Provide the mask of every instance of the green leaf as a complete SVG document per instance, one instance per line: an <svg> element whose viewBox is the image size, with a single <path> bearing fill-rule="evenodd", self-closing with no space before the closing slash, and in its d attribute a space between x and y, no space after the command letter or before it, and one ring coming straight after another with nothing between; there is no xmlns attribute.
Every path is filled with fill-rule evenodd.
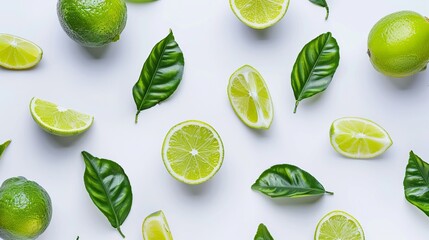
<svg viewBox="0 0 429 240"><path fill-rule="evenodd" d="M117 229L121 235L121 236L125 238L124 234L121 231L120 227L128 216L132 205L132 192L130 183L128 178L121 166L110 160L97 158L84 151L82 153L86 167L84 175L84 181L86 189L90 196L93 202L97 207L107 218L113 227Z"/></svg>
<svg viewBox="0 0 429 240"><path fill-rule="evenodd" d="M295 166L287 164L283 164L279 165L276 165L264 171L252 186L251 188L273 198L283 197L294 198L310 196L321 195L326 193L330 194L334 193L326 191L319 181L307 172Z"/></svg>
<svg viewBox="0 0 429 240"><path fill-rule="evenodd" d="M339 47L336 40L329 31L328 32L320 35L305 45L299 54L293 67L291 75L291 84L296 100L294 112L295 113L298 105L301 100L308 98L316 94L324 91L328 87L339 64L340 57L339 52Z"/></svg>
<svg viewBox="0 0 429 240"><path fill-rule="evenodd" d="M404 180L403 184L404 186L405 196L408 201L429 216L429 164L423 161L420 157L416 155L411 150L408 164L406 167L406 171Z"/></svg>
<svg viewBox="0 0 429 240"><path fill-rule="evenodd" d="M254 238L254 240L274 240L270 233L265 225L261 223L258 227L257 233L256 234Z"/></svg>
<svg viewBox="0 0 429 240"><path fill-rule="evenodd" d="M327 2L324 0L308 0L311 2L316 5L323 7L326 9L326 13L325 20L327 20L329 16L329 8Z"/></svg>
<svg viewBox="0 0 429 240"><path fill-rule="evenodd" d="M152 107L171 96L177 88L182 78L184 69L184 57L182 52L174 38L172 31L171 30L167 37L156 44L144 64L139 78L133 89L133 95L137 108L137 112L135 118L135 122L137 123L139 114L141 111Z"/></svg>
<svg viewBox="0 0 429 240"><path fill-rule="evenodd" d="M8 147L11 142L11 140L7 140L7 141L0 145L0 158L7 147Z"/></svg>

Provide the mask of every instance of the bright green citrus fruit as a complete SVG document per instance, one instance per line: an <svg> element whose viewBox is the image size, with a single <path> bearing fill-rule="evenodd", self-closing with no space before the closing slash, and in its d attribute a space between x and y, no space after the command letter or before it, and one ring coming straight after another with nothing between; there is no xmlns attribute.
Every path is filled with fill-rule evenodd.
<svg viewBox="0 0 429 240"><path fill-rule="evenodd" d="M332 124L330 130L330 140L333 147L337 152L347 157L354 158L372 158L380 155L386 151L392 144L392 141L387 131L377 124L369 120L362 118L350 117L346 117L335 120Z"/></svg>
<svg viewBox="0 0 429 240"><path fill-rule="evenodd" d="M52 212L51 200L47 192L39 185L35 181L30 181L23 177L14 177L6 180L0 188L0 238L7 240L28 240L35 239L46 230L51 220Z"/></svg>
<svg viewBox="0 0 429 240"><path fill-rule="evenodd" d="M224 150L222 141L219 135L213 127L208 124L201 121L194 120L190 120L178 124L171 128L165 137L162 149L162 156L164 164L170 174L179 181L189 184L199 184L208 180L214 176L220 168L222 164L224 156Z"/></svg>
<svg viewBox="0 0 429 240"><path fill-rule="evenodd" d="M57 6L57 13L62 27L68 35L71 38L83 46L88 47L99 47L118 40L120 35L126 24L127 16L127 8L125 2L122 0L59 0Z"/></svg>
<svg viewBox="0 0 429 240"><path fill-rule="evenodd" d="M230 6L232 10L238 19L248 26L255 29L264 29L272 26L278 22L283 18L287 11L289 3L289 0L229 0Z"/></svg>
<svg viewBox="0 0 429 240"><path fill-rule="evenodd" d="M55 135L62 136L71 136L80 134L89 129L93 122L93 117L87 114L82 113L56 105L56 104L43 100L33 97L30 103L30 111L32 116L34 120L41 128L50 133Z"/></svg>
<svg viewBox="0 0 429 240"><path fill-rule="evenodd" d="M249 127L257 129L268 129L273 121L273 107L271 97L267 86L263 78L257 70L248 65L244 65L233 73L230 78L227 90L230 102L237 116Z"/></svg>
<svg viewBox="0 0 429 240"><path fill-rule="evenodd" d="M14 69L18 70L31 68L38 64L42 58L43 52L41 48L32 42L22 38L15 36L7 34L0 34L0 66L10 69Z"/></svg>
<svg viewBox="0 0 429 240"><path fill-rule="evenodd" d="M317 225L314 238L316 240L365 240L363 229L359 223L354 217L347 213L343 211L336 210L327 214L321 219Z"/></svg>
<svg viewBox="0 0 429 240"><path fill-rule="evenodd" d="M142 227L143 240L173 240L172 235L168 225L168 223L162 211L158 211L151 214L145 218Z"/></svg>
<svg viewBox="0 0 429 240"><path fill-rule="evenodd" d="M427 18L415 12L409 11L400 11L386 16L377 22L373 27L368 36L368 52L371 61L375 69L387 76L399 78L410 76L415 74L426 68L429 58L429 22Z"/></svg>

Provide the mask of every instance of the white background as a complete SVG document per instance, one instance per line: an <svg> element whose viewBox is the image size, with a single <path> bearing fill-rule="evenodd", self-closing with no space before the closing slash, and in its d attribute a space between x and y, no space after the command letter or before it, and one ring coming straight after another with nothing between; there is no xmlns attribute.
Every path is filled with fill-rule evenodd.
<svg viewBox="0 0 429 240"><path fill-rule="evenodd" d="M429 218L405 200L402 183L410 149L429 162L429 83L427 71L407 79L392 79L381 75L373 69L366 54L367 35L374 23L389 13L408 9L429 15L428 1L417 0L397 1L388 0L328 1L332 12L328 21L324 20L325 10L305 0L292 0L283 20L270 29L261 31L250 29L239 21L231 11L227 0L162 0L144 4L128 3L128 21L119 41L103 49L86 49L71 40L61 28L56 13L56 0L14 0L2 2L0 10L0 32L17 35L37 43L44 51L43 59L36 68L25 71L0 70L0 105L1 113L0 142L12 139L11 144L0 160L0 183L10 177L21 175L42 185L50 194L53 204L53 216L50 226L39 240L75 239L79 235L81 240L115 240L122 239L91 201L83 183L84 164L80 152L85 150L96 156L113 160L121 164L131 181L134 196L132 209L122 228L128 239L142 239L141 223L148 214L161 209L165 212L174 238L178 240L253 239L259 222L265 223L275 239L312 240L317 221L327 212L337 209L349 212L360 221L368 239L425 240L429 234ZM164 136L173 125L188 119L204 120L217 129L225 144L225 157L223 167L212 180L199 186L188 186L173 179L164 168L160 152ZM169 100L140 114L139 124L134 124L135 106L131 91L143 64L154 44L166 36L171 27L185 57L185 72L179 88ZM340 65L328 90L312 99L303 100L296 114L292 113L294 102L290 81L291 70L298 53L308 41L329 30L339 43L341 56ZM243 64L250 64L259 70L269 86L275 110L274 122L268 131L254 131L245 126L235 115L229 103L226 91L229 76ZM352 160L337 154L330 145L328 134L331 121L344 116L356 116L368 118L380 124L390 133L395 144L383 155L373 160ZM263 170L280 163L294 164L313 174L335 196L325 196L319 199L273 200L251 190L250 186ZM95 116L95 123L87 133L75 138L60 138L45 133L31 119L28 104L34 96Z"/></svg>

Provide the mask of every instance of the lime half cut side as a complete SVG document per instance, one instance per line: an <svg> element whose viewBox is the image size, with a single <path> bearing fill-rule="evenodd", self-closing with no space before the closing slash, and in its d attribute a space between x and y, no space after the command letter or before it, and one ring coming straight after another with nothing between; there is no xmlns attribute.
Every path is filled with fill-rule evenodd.
<svg viewBox="0 0 429 240"><path fill-rule="evenodd" d="M222 164L224 156L224 150L222 141L215 129L208 124L197 120L190 120L178 124L171 128L165 137L162 149L162 158L167 171L176 179L184 183L191 184L199 184L208 180L214 176L220 168Z"/></svg>
<svg viewBox="0 0 429 240"><path fill-rule="evenodd" d="M317 225L314 238L316 240L364 240L365 238L363 229L358 221L354 217L347 213L343 211L336 210L327 214L321 219Z"/></svg>
<svg viewBox="0 0 429 240"><path fill-rule="evenodd" d="M28 69L33 67L40 62L42 57L43 53L42 49L38 46L30 41L13 35L5 34L0 33L0 66L9 69L19 70Z"/></svg>
<svg viewBox="0 0 429 240"><path fill-rule="evenodd" d="M56 104L43 100L34 97L30 103L30 108L31 114L34 120L41 128L50 133L55 135L62 136L70 136L77 135L84 132L89 129L93 122L93 117L87 114L82 113L56 105Z"/></svg>
<svg viewBox="0 0 429 240"><path fill-rule="evenodd" d="M229 0L230 6L232 10L239 20L248 26L255 29L264 29L270 27L278 22L283 18L287 11L289 3L289 0Z"/></svg>
<svg viewBox="0 0 429 240"><path fill-rule="evenodd" d="M347 157L354 158L360 158L364 159L377 157L386 151L393 143L387 131L377 124L367 119L354 117L346 117L335 120L332 124L330 130L330 140L333 147L337 152Z"/></svg>
<svg viewBox="0 0 429 240"><path fill-rule="evenodd" d="M165 216L162 211L158 211L153 213L146 217L143 223L142 228L143 239L146 240L172 240L173 238L166 219Z"/></svg>
<svg viewBox="0 0 429 240"><path fill-rule="evenodd" d="M233 73L230 78L227 90L230 103L238 117L249 127L257 129L268 129L273 121L274 110L270 94L267 86L261 74L254 68L248 65L244 65Z"/></svg>

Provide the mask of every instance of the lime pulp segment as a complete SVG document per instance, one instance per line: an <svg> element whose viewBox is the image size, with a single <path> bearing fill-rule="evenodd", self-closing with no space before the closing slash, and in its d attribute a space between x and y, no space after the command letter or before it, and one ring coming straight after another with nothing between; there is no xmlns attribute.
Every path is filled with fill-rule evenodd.
<svg viewBox="0 0 429 240"><path fill-rule="evenodd" d="M172 240L173 238L166 219L165 216L162 211L158 211L158 212L153 213L146 217L143 223L142 229L143 239L146 240Z"/></svg>
<svg viewBox="0 0 429 240"><path fill-rule="evenodd" d="M354 217L347 213L339 210L335 210L325 215L319 222L316 228L314 239L317 240L365 240L363 229L359 223Z"/></svg>
<svg viewBox="0 0 429 240"><path fill-rule="evenodd" d="M222 165L224 154L223 144L219 135L213 127L206 123L195 120L189 120L175 125L167 134L164 140L162 151L162 156L164 164L170 174L179 181L189 184L199 184L205 182L215 175Z"/></svg>
<svg viewBox="0 0 429 240"><path fill-rule="evenodd" d="M42 57L43 53L41 48L35 44L25 39L15 36L7 34L0 34L0 66L10 69L14 69L18 70L23 69L27 69L32 67L39 63Z"/></svg>

